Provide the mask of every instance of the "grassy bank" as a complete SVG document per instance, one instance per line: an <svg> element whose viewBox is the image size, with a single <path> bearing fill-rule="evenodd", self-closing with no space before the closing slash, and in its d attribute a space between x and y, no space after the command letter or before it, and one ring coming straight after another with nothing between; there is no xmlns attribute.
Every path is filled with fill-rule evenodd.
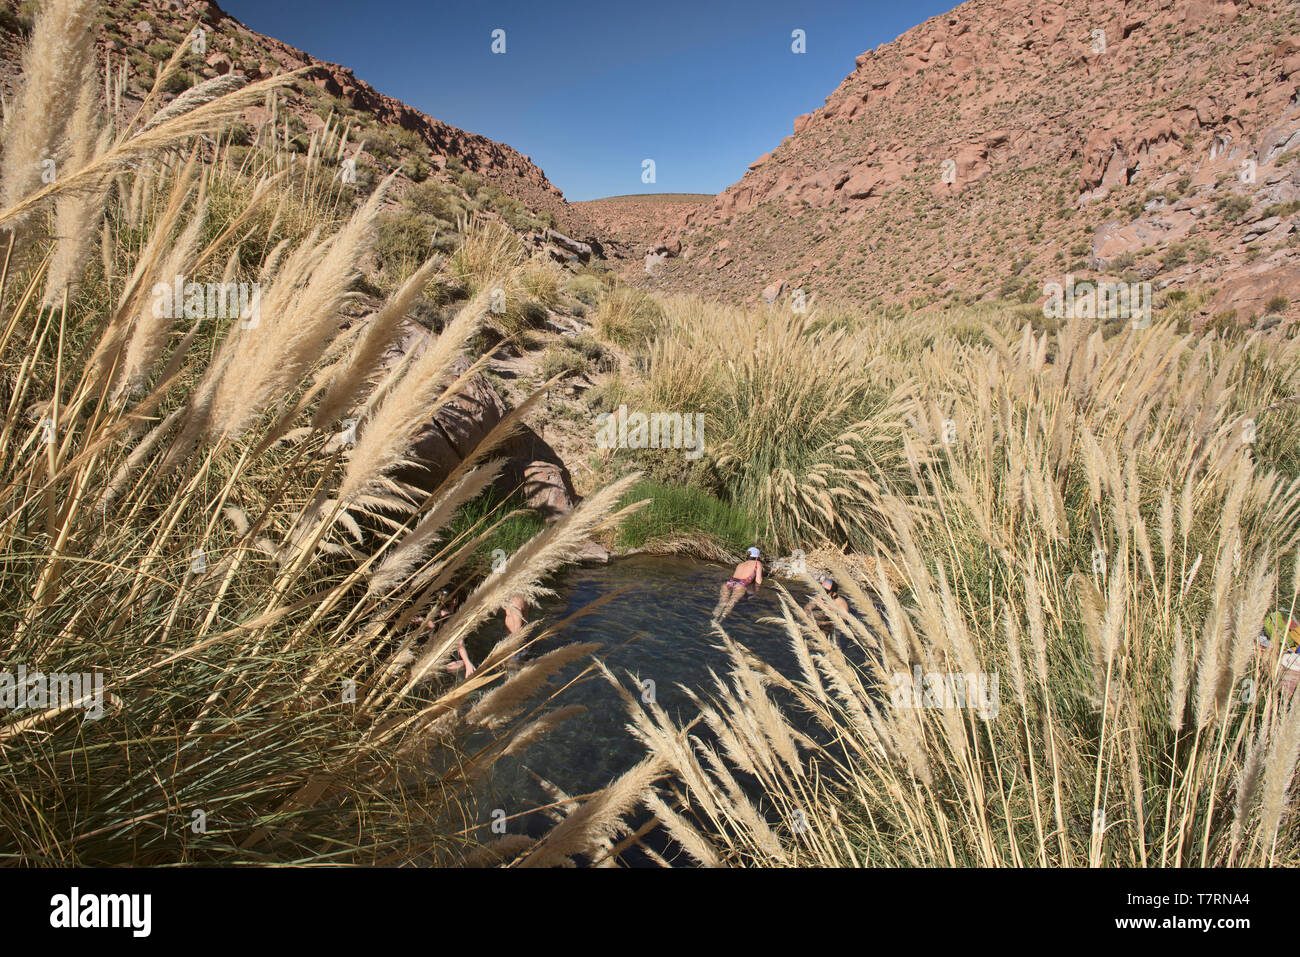
<svg viewBox="0 0 1300 957"><path fill-rule="evenodd" d="M1300 589L1300 489L1293 452L1300 440L1300 341L1293 337L1180 332L1172 320L1144 329L1072 319L1040 331L1013 310L993 307L918 314L898 323L840 320L811 333L789 313L746 315L678 302L664 311L694 332L711 331L690 357L672 325L651 347L647 389L660 402L722 410L721 449L742 449L728 487L772 527L871 541L897 574L868 583L886 615L847 573L838 575L858 614L838 621L840 640L863 646L875 663L856 669L791 600L784 625L801 667L779 674L724 637L734 663L727 685L701 699L704 738L629 693L624 696L638 733L666 775L636 796L697 861L734 864L1060 866L1295 865L1300 859L1292 786L1300 742L1300 708L1281 692L1283 642L1257 643L1267 615L1294 616ZM808 424L785 432L775 411L763 417L768 394L791 421L823 422L850 463L817 470L779 444L811 433ZM829 749L796 734L777 691L814 718ZM829 478L847 468L869 479L855 495ZM956 693L952 675L972 676L970 707ZM764 462L767 487L744 474L752 462ZM919 670L928 683L913 697L907 684ZM992 687L983 715L974 690ZM766 427L752 436L739 411ZM726 745L721 757L706 745L711 734ZM791 381L765 379L786 368ZM755 776L759 793L739 785Z"/></svg>
<svg viewBox="0 0 1300 957"><path fill-rule="evenodd" d="M741 553L755 538L755 525L747 515L697 487L665 484L649 480L634 483L624 496L623 504L627 505L648 500L648 504L626 518L618 531L616 541L619 549L648 549L653 551L692 554L702 557L730 556Z"/></svg>
<svg viewBox="0 0 1300 957"><path fill-rule="evenodd" d="M596 493L564 519L544 528L481 499L502 465L494 454L532 406L517 407L446 475L417 481L405 460L414 437L465 385L453 370L492 319L493 289L545 291L540 268L502 237L505 227L466 223L449 254L406 263L383 295L365 273L392 178L363 193L337 175L349 131L332 117L299 152L271 121L234 152L225 136L251 106L276 107L288 75L249 85L221 76L172 101L165 95L190 48L182 41L137 114L123 108L120 77L102 78L93 57L94 6L77 0L51 0L35 22L21 88L4 127L0 204L5 256L0 282L0 554L6 693L19 691L0 718L7 773L0 785L0 859L20 864L318 863L491 862L486 822L471 817L474 779L558 721L533 699L566 656L542 656L509 673L503 662L540 632L534 623L497 647L468 682L444 674L459 642L516 595L537 597L541 582L606 525L627 483ZM432 313L430 347L403 363L386 360L408 314ZM443 586L460 586L466 599L434 635L411 624ZM258 289L242 313L186 290L188 282ZM571 850L516 837L510 849L556 864ZM509 549L489 579L474 574L485 546ZM41 155L60 157L56 179L31 175ZM465 752L465 736L486 727L490 743ZM68 675L87 675L84 694L71 694ZM41 679L14 690L17 667Z"/></svg>

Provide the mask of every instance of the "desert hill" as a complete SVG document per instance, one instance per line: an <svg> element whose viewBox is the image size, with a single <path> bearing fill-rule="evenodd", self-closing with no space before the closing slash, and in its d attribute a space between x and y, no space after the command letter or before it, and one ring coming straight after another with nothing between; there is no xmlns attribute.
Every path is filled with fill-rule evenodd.
<svg viewBox="0 0 1300 957"><path fill-rule="evenodd" d="M1300 204L1300 10L1290 0L1131 0L1126 3L971 0L864 54L821 108L793 119L792 134L752 163L742 179L680 222L671 214L624 229L624 236L643 243L625 263L628 276L638 273L641 255L657 246L670 255L643 282L659 290L704 289L749 302L799 288L841 300L878 306L998 298L1041 299L1045 283L1096 277L1152 282L1158 293L1196 292L1205 299L1200 315L1246 318L1292 313L1300 294L1294 214Z"/></svg>
<svg viewBox="0 0 1300 957"><path fill-rule="evenodd" d="M370 181L398 168L408 182L421 182L431 176L458 185L457 178L475 177L469 193L475 193L479 181L501 194L503 211L518 229L553 227L587 239L591 228L530 159L511 147L449 125L374 89L345 66L325 62L278 40L253 31L209 0L103 0L98 55L115 70L126 69L129 79L127 107L134 110L150 86L158 64L165 61L195 24L205 32L201 43L188 54L173 94L205 79L234 72L251 80L307 67L306 78L289 97L278 119L305 151L308 139L333 114L351 123L353 143L364 143L357 169ZM0 89L11 94L19 71L19 55L36 6L29 1L0 0ZM251 127L267 122L269 113L248 116Z"/></svg>

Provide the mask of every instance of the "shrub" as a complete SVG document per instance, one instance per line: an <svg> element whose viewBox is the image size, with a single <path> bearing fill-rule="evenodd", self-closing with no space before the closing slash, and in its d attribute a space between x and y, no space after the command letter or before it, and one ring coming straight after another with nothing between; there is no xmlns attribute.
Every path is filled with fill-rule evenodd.
<svg viewBox="0 0 1300 957"><path fill-rule="evenodd" d="M645 293L630 287L619 287L603 298L598 307L595 318L595 332L601 339L623 346L643 345L654 333L663 319L663 312L655 299Z"/></svg>
<svg viewBox="0 0 1300 957"><path fill-rule="evenodd" d="M1229 222L1237 222L1252 206L1250 198L1244 195L1234 193L1219 197L1216 201L1216 207Z"/></svg>
<svg viewBox="0 0 1300 957"><path fill-rule="evenodd" d="M580 352L573 348L552 346L544 353L540 367L543 378L549 380L562 373L569 375L582 375L588 373L589 365L587 358Z"/></svg>

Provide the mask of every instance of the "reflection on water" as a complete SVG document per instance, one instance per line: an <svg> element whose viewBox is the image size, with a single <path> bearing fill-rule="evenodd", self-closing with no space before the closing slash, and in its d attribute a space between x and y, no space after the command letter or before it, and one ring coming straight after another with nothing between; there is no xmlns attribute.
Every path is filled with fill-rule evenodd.
<svg viewBox="0 0 1300 957"><path fill-rule="evenodd" d="M560 620L603 595L624 587L626 591L566 627L560 634L534 645L531 654L543 653L564 642L599 642L598 656L630 688L629 671L641 682L652 681L655 699L670 715L688 722L698 712L679 684L707 693L713 683L709 669L725 677L728 662L709 621L721 586L731 572L730 567L704 565L678 559L637 556L606 565L571 569L554 585L560 597L542 606L548 621ZM560 724L518 758L502 758L484 789L482 807L505 809L507 815L553 800L531 775L530 770L575 797L598 789L645 757L644 748L626 731L627 715L615 691L602 676L588 677L556 697L555 706L579 704L588 710ZM787 674L793 673L794 661L782 626L758 620L780 614L780 602L771 584L741 599L723 623L729 635ZM570 665L551 681L558 688L585 668L583 661ZM533 814L522 829L539 834L550 820ZM503 633L499 623L477 642L489 645ZM798 587L785 583L802 602ZM513 820L509 830L521 829Z"/></svg>

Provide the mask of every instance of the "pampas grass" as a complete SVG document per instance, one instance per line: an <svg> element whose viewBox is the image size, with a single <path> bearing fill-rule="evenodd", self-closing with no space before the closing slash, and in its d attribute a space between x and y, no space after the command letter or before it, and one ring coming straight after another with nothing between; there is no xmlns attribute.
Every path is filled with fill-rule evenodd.
<svg viewBox="0 0 1300 957"><path fill-rule="evenodd" d="M831 615L840 641L864 651L854 666L777 584L797 671L784 675L718 631L732 664L708 692L695 691L705 738L619 687L636 735L668 771L644 790L640 804L696 862L736 865L1039 866L1285 865L1300 863L1300 833L1290 812L1297 755L1297 706L1281 694L1279 654L1255 643L1267 612L1295 607L1300 480L1280 470L1300 423L1278 396L1294 385L1297 340L1277 338L1225 343L1179 335L1166 324L1104 337L1091 321L1076 319L1043 336L987 311L980 342L950 338L939 318L910 347L883 334L881 348L893 357L876 387L893 391L907 426L893 439L904 468L879 472L872 550L888 556L900 577L877 575L870 596L833 568L857 615ZM996 715L941 700L919 708L897 688L917 667L923 674L1001 677ZM662 341L652 346L652 382L690 384ZM686 303L667 312L698 329L705 307ZM1247 418L1262 425L1254 442L1241 440Z"/></svg>
<svg viewBox="0 0 1300 957"><path fill-rule="evenodd" d="M815 316L719 306L683 296L666 301L661 319L651 319L634 290L607 296L596 319L596 329L616 342L651 336L646 381L639 397L643 408L703 414L706 453L721 475L731 501L756 516L761 537L780 550L841 542L866 547L884 525L881 512L882 478L896 475L904 465L890 442L908 409L895 389L879 385L863 371L878 360L884 336L815 327Z"/></svg>
<svg viewBox="0 0 1300 957"><path fill-rule="evenodd" d="M221 370L212 388L211 411L206 431L210 437L236 437L315 365L338 330L341 308L350 283L357 273L357 263L372 239L374 222L390 179L382 183L335 236L323 240L304 255L292 255L261 297L260 319L231 328L214 365Z"/></svg>
<svg viewBox="0 0 1300 957"><path fill-rule="evenodd" d="M385 189L356 204L332 176L343 134L328 124L305 162L291 162L269 134L239 163L222 144L221 125L293 78L208 84L159 111L162 83L180 64L177 51L134 120L100 138L81 115L60 139L33 127L7 130L2 221L39 249L48 239L29 216L53 202L58 222L96 223L103 201L102 273L87 269L81 294L41 311L42 295L77 281L86 249L58 237L49 280L41 263L10 268L0 325L0 365L9 388L0 439L0 544L6 556L0 615L6 622L3 659L51 673L91 673L103 678L103 716L84 722L78 701L42 702L0 720L7 772L0 788L0 842L6 862L22 864L455 863L480 847L463 825L475 781L505 753L517 754L570 712L550 713L542 702L545 666L510 684L505 663L538 626L504 641L467 682L454 683L434 664L514 594L542 595L544 583L614 511L621 487L597 495L526 544L501 580L479 584L457 617L431 638L412 627L438 586L475 584L467 571L491 518L452 535L453 520L493 479L501 465L489 454L529 411L517 408L440 484L381 511L415 431L469 381L448 371L477 364L464 351L485 303L476 300L422 355L382 377L376 363L411 302L436 271L430 262L373 317L365 337L339 330ZM87 5L54 0L35 39L24 101L52 111L51 127L67 119L83 72L49 24L73 26ZM179 276L263 284L260 322L205 316L184 327L151 307L153 285ZM21 178L10 157L42 146L42 136L71 161L49 185ZM362 442L345 458L331 433L340 413L362 408ZM197 807L209 815L206 834L193 833L187 813ZM331 518L349 538L341 548Z"/></svg>
<svg viewBox="0 0 1300 957"><path fill-rule="evenodd" d="M92 143L95 137L86 127L89 117L76 107L87 76L95 74L93 43L97 4L90 0L50 0L37 15L30 41L22 57L22 85L6 112L2 138L3 172L0 176L0 210L15 206L40 188L46 168L41 164L53 160L58 179L65 173L59 166L76 160L69 156L65 136L70 122L78 123L71 140L82 152L88 136ZM5 224L15 230L26 220L11 216Z"/></svg>
<svg viewBox="0 0 1300 957"><path fill-rule="evenodd" d="M106 190L100 187L81 194L64 194L55 199L53 233L56 243L47 274L43 303L50 306L65 292L74 295L98 232L106 200ZM112 130L99 120L103 109L93 62L85 68L75 110L69 125L66 163L75 168L83 166L108 149Z"/></svg>
<svg viewBox="0 0 1300 957"><path fill-rule="evenodd" d="M418 268L374 315L367 318L365 328L342 368L334 374L324 392L313 418L312 427L324 428L336 421L348 411L372 385L385 352L392 345L398 332L400 323L439 267L441 260L436 256Z"/></svg>

